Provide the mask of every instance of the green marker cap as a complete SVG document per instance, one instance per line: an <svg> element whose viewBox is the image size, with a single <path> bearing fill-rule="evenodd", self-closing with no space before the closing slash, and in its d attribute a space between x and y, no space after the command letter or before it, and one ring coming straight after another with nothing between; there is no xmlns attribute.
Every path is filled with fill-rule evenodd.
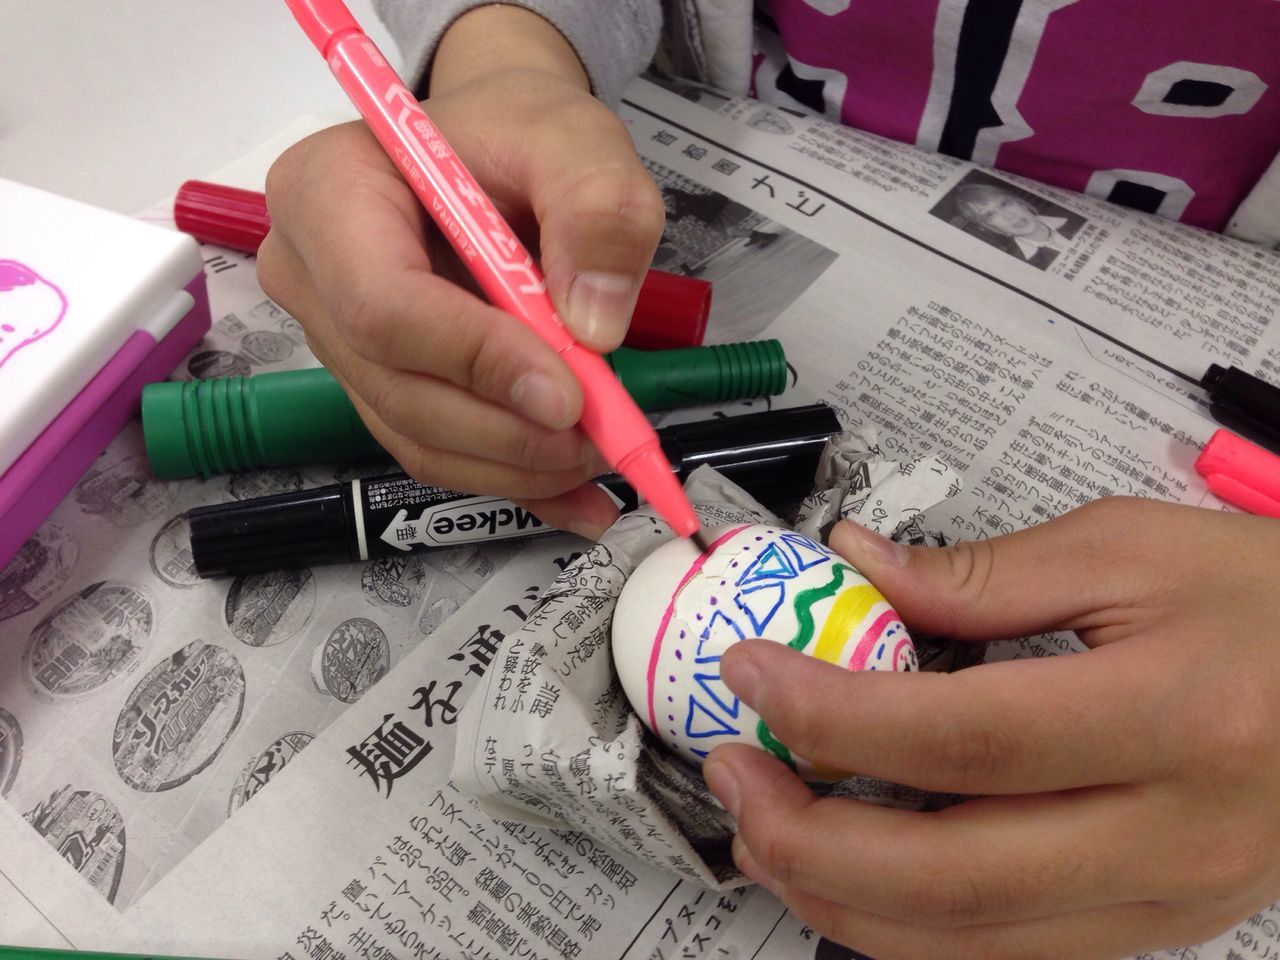
<svg viewBox="0 0 1280 960"><path fill-rule="evenodd" d="M250 376L149 384L143 389L142 412L146 449L156 476L164 478L199 476L207 478L215 474L268 467L358 459L379 454L382 450L360 419L346 394L326 369L320 368Z"/></svg>
<svg viewBox="0 0 1280 960"><path fill-rule="evenodd" d="M649 352L623 347L604 357L641 409L651 411L777 395L786 390L787 366L782 344L776 340L757 341Z"/></svg>

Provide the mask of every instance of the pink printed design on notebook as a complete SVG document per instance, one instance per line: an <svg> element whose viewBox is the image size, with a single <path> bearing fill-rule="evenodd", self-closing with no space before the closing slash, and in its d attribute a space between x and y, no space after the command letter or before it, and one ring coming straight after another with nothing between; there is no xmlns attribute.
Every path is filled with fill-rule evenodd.
<svg viewBox="0 0 1280 960"><path fill-rule="evenodd" d="M61 323L67 310L67 299L61 289L28 266L15 260L0 259L0 369L19 351L48 335Z"/></svg>

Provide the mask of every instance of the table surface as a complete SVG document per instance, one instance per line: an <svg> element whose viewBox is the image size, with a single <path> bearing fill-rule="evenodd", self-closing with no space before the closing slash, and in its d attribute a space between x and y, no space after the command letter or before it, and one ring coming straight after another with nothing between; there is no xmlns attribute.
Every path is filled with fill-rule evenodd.
<svg viewBox="0 0 1280 960"><path fill-rule="evenodd" d="M204 177L250 151L303 114L338 118L354 115L339 88L280 0L0 0L0 176L129 214L171 195L184 179ZM352 11L393 61L398 52L374 15L371 0L347 0Z"/></svg>

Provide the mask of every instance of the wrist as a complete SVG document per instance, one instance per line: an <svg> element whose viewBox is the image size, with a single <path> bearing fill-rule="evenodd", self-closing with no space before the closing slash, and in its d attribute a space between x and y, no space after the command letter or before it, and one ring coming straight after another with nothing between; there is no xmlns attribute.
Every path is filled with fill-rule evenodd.
<svg viewBox="0 0 1280 960"><path fill-rule="evenodd" d="M490 74L518 70L543 72L590 91L590 84L585 70L572 46L552 24L539 15L524 8L502 2L472 9L454 21L441 38L432 62L429 75L429 95L437 95Z"/></svg>

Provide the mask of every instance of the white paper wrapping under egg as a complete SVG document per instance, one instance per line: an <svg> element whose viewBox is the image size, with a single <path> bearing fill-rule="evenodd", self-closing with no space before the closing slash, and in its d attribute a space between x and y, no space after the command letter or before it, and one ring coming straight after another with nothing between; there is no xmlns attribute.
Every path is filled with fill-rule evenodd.
<svg viewBox="0 0 1280 960"><path fill-rule="evenodd" d="M622 517L589 552L570 565L541 598L521 630L507 638L484 679L461 712L452 778L458 789L473 794L490 816L581 832L597 842L704 885L722 889L747 883L730 860L733 823L705 786L699 771L671 754L641 723L622 693L609 656L612 612L627 577L648 554L672 537L670 529L647 508ZM827 445L812 494L800 506L788 525L821 542L837 519L848 516L894 539L915 543L940 542L918 526L920 513L959 491L956 473L936 458L898 464L875 454L874 434L847 434ZM783 522L730 482L705 466L691 476L685 488L705 525ZM822 787L824 793L854 794L880 802L918 805L920 794L865 777ZM939 646L916 639L923 666L948 666Z"/></svg>

